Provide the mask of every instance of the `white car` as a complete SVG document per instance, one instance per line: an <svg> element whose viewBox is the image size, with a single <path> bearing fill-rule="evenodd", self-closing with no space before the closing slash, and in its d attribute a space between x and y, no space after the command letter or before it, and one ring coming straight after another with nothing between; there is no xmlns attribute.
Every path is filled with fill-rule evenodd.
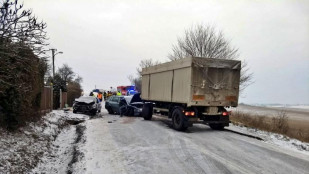
<svg viewBox="0 0 309 174"><path fill-rule="evenodd" d="M77 99L75 99L73 106L73 113L79 113L77 112L85 113L89 114L94 115L98 112L101 112L101 103L98 98L91 96L82 96Z"/></svg>

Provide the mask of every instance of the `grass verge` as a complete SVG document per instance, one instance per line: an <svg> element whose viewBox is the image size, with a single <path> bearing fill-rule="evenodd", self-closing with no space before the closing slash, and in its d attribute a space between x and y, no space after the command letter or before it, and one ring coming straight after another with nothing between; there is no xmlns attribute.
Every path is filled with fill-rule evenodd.
<svg viewBox="0 0 309 174"><path fill-rule="evenodd" d="M291 138L294 138L304 142L309 142L309 127L307 122L305 123L301 121L296 120L292 120L290 119L285 111L281 111L276 114L277 115L272 116L253 114L246 113L238 111L234 111L230 116L230 119L233 124L238 125L254 128L270 132L281 134L287 136Z"/></svg>

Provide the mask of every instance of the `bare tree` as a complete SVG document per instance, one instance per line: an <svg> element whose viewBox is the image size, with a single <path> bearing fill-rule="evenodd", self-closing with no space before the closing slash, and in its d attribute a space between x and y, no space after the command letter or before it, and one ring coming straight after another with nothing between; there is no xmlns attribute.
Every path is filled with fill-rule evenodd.
<svg viewBox="0 0 309 174"><path fill-rule="evenodd" d="M75 82L79 84L81 84L83 82L83 78L81 76L77 75L78 76L74 79L74 83Z"/></svg>
<svg viewBox="0 0 309 174"><path fill-rule="evenodd" d="M136 68L138 69L136 69L139 76L141 76L142 69L145 68L156 65L160 64L160 62L156 60L154 60L150 58L151 59L144 59L140 61L139 65L140 66Z"/></svg>
<svg viewBox="0 0 309 174"><path fill-rule="evenodd" d="M178 41L176 45L173 45L172 52L168 57L171 61L187 57L204 57L208 58L231 59L238 59L239 57L238 49L231 46L230 42L225 39L224 35L221 31L217 32L213 26L196 25L196 26L189 29L185 30L185 34L183 38L178 38ZM246 87L252 83L253 74L249 72L248 64L245 61L242 65L241 73L241 77L240 81L241 89L242 90Z"/></svg>
<svg viewBox="0 0 309 174"><path fill-rule="evenodd" d="M134 75L130 75L126 78L128 78L132 85L135 85L135 89L138 91L141 91L141 77L140 76L136 77L132 76Z"/></svg>
<svg viewBox="0 0 309 174"><path fill-rule="evenodd" d="M35 55L39 57L46 57L45 53L47 49L46 48L47 44L46 42L47 38L45 30L47 26L43 21L38 21L37 17L34 16L31 9L23 10L23 4L19 4L18 0L3 0L0 4L0 47L1 51L8 49L10 49L9 44L14 43L19 43L22 48L26 45L28 47L32 49ZM15 45L16 49L18 45Z"/></svg>
<svg viewBox="0 0 309 174"><path fill-rule="evenodd" d="M17 0L2 0L0 3L0 73L0 88L7 88L11 86L18 88L28 86L19 82L15 82L17 78L22 76L18 73L21 73L19 69L23 69L23 73L37 73L32 71L31 67L35 64L40 66L39 68L46 72L48 67L45 59L46 57L45 53L47 44L46 43L46 34L45 30L47 25L43 21L39 22L37 18L33 15L30 9L23 10L23 4L19 4ZM25 79L22 79L24 84L26 83ZM31 87L27 90L31 91ZM1 89L0 93L4 91Z"/></svg>
<svg viewBox="0 0 309 174"><path fill-rule="evenodd" d="M132 75L128 75L127 77L131 84L134 85L135 85L134 81L135 77L131 74Z"/></svg>
<svg viewBox="0 0 309 174"><path fill-rule="evenodd" d="M68 82L69 82L73 81L75 74L72 69L72 68L67 65L68 64L63 64L63 66L59 68L57 73L59 74L63 81Z"/></svg>
<svg viewBox="0 0 309 174"><path fill-rule="evenodd" d="M81 96L82 88L81 83L83 79L80 75L75 76L73 69L66 64L63 64L62 67L59 68L54 78L53 79L54 99L54 104L55 108L58 108L60 105L59 101L60 93L59 94L60 88L63 92L67 92L67 100L69 105L72 106L72 104L75 98L77 98Z"/></svg>
<svg viewBox="0 0 309 174"><path fill-rule="evenodd" d="M69 82L68 83L67 88L68 94L67 92L67 97L68 105L71 106L73 105L73 101L77 98L81 96L82 92L83 91L81 86L82 78L82 77L78 75L73 81Z"/></svg>

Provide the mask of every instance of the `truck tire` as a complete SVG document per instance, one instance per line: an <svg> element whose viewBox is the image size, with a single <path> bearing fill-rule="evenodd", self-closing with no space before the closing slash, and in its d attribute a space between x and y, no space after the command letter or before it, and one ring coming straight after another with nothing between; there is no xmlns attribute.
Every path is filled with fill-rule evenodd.
<svg viewBox="0 0 309 174"><path fill-rule="evenodd" d="M185 131L188 127L188 122L181 108L177 108L173 110L172 114L172 118L173 128L179 131Z"/></svg>
<svg viewBox="0 0 309 174"><path fill-rule="evenodd" d="M153 112L153 108L152 103L145 103L143 106L142 113L142 117L143 115L144 120L151 120Z"/></svg>
<svg viewBox="0 0 309 174"><path fill-rule="evenodd" d="M224 129L224 125L222 124L209 124L210 128L214 130L223 130Z"/></svg>

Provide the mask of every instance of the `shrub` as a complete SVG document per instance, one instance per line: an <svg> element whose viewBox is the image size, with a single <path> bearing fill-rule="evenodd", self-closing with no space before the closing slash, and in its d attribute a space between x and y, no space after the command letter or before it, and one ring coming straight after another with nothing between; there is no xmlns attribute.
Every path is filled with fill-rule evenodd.
<svg viewBox="0 0 309 174"><path fill-rule="evenodd" d="M277 133L291 137L305 142L309 142L309 137L308 128L302 124L299 123L303 121L293 121L289 120L289 118L286 112L287 111L281 111L279 112L275 115L271 116L254 114L250 114L238 111L234 111L230 116L230 118L233 124L238 125L249 127L266 131L271 132Z"/></svg>
<svg viewBox="0 0 309 174"><path fill-rule="evenodd" d="M46 43L46 31L45 33L46 24L42 21L40 22L33 14L31 9L23 10L23 4L19 4L18 0L4 0L0 2L0 86L0 104L1 108L0 119L2 125L8 126L9 129L14 129L19 125L24 123L29 120L37 119L40 102L41 89L43 85L44 77L47 67L44 56Z"/></svg>
<svg viewBox="0 0 309 174"><path fill-rule="evenodd" d="M277 115L277 116L272 118L273 131L276 132L285 134L287 133L289 129L288 122L288 117L285 111L280 111Z"/></svg>
<svg viewBox="0 0 309 174"><path fill-rule="evenodd" d="M46 62L36 56L30 48L24 45L20 45L14 49L9 50L1 50L0 55L0 71L3 72L0 76L1 80L0 87L0 104L2 108L1 120L1 124L6 126L10 129L15 129L18 124L22 124L29 120L33 120L38 117L38 112L40 105L40 100L41 90L43 86L44 82L44 76L46 69ZM11 44L13 48L14 48L15 44Z"/></svg>

